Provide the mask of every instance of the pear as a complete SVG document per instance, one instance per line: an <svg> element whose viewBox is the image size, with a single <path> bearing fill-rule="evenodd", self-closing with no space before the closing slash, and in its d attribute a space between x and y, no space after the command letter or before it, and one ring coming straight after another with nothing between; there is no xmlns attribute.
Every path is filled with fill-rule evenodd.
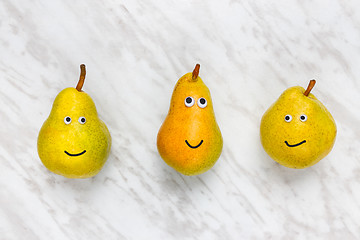
<svg viewBox="0 0 360 240"><path fill-rule="evenodd" d="M260 132L261 142L266 152L277 162L286 167L299 169L306 168L315 164L325 157L331 150L335 141L337 131L335 122L331 114L319 100L310 92L317 81L311 80L306 90L298 86L287 89L279 98L264 114L261 121Z"/></svg>
<svg viewBox="0 0 360 240"><path fill-rule="evenodd" d="M157 147L160 155L166 163L177 171L185 175L198 175L210 169L215 164L221 153L223 145L223 140L220 130L216 121L209 89L206 86L198 75L200 66L198 63L193 72L186 74L178 80L173 92L170 105L169 112L158 133L157 140Z"/></svg>
<svg viewBox="0 0 360 240"><path fill-rule="evenodd" d="M49 117L44 123L39 133L37 145L39 156L42 162L50 171L68 178L88 178L94 176L100 171L107 159L111 148L111 137L108 129L103 121L99 119L95 105L93 101L89 95L81 90L84 83L86 73L85 64L80 66L81 71L80 78L76 88L67 88L61 91L55 99Z"/></svg>

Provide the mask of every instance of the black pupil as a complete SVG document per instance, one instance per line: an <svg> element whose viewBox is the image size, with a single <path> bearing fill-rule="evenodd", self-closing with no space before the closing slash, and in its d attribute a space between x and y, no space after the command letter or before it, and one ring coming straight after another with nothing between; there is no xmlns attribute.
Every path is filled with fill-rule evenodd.
<svg viewBox="0 0 360 240"><path fill-rule="evenodd" d="M301 120L305 120L305 116L301 116L301 118L300 116Z"/></svg>
<svg viewBox="0 0 360 240"><path fill-rule="evenodd" d="M189 105L192 101L192 98L188 97L187 96L186 101Z"/></svg>
<svg viewBox="0 0 360 240"><path fill-rule="evenodd" d="M85 122L85 118L81 118L81 122L85 123L83 122Z"/></svg>
<svg viewBox="0 0 360 240"><path fill-rule="evenodd" d="M71 121L71 118L70 117L66 117L66 121L69 122Z"/></svg>
<svg viewBox="0 0 360 240"><path fill-rule="evenodd" d="M201 104L205 104L206 100L203 98L201 98L200 101Z"/></svg>
<svg viewBox="0 0 360 240"><path fill-rule="evenodd" d="M291 117L287 116L286 115L285 120L289 121L287 120L290 120L290 118Z"/></svg>

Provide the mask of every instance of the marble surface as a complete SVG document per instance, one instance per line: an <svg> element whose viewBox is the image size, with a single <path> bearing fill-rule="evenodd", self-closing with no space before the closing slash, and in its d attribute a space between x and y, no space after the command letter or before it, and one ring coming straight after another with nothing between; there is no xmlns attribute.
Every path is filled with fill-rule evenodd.
<svg viewBox="0 0 360 240"><path fill-rule="evenodd" d="M0 239L252 239L360 239L360 112L360 5L358 1L293 1L256 1L244 0L206 1L141 1L137 0L111 1L41 1L1 0L0 5L0 203ZM110 157L102 171L92 179L78 180L67 179L49 172L42 164L37 153L37 134L50 111L55 95L66 87L76 87L81 62L87 64L87 78L83 89L95 100L100 118L108 125L113 141ZM173 88L179 77L192 70L197 62L201 64L200 75L211 91L216 117L224 138L224 147L221 157L211 170L199 176L187 177L176 172L162 161L156 149L156 135L167 113ZM262 114L286 88L298 85L306 87L309 80L314 78L318 81L312 92L324 103L336 120L338 131L336 143L331 153L316 165L304 170L293 170L278 165L264 152L259 139L259 125Z"/></svg>

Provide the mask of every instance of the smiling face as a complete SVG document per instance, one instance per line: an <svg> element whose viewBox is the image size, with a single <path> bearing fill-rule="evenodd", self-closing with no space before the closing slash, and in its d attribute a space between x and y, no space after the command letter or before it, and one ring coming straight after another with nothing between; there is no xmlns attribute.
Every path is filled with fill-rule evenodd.
<svg viewBox="0 0 360 240"><path fill-rule="evenodd" d="M285 143L287 147L297 147L307 142L305 141L307 140L304 140L300 142L292 144L291 144L286 140L285 139ZM292 115L289 115L289 114L284 117L285 122L289 123L293 121ZM302 122L306 122L307 120L307 115L303 114L301 114L299 118L300 121ZM300 128L302 127L301 125ZM285 125L284 127L286 127Z"/></svg>
<svg viewBox="0 0 360 240"><path fill-rule="evenodd" d="M40 131L38 139L38 150L40 158L45 166L53 172L71 178L86 178L96 175L101 169L106 160L109 153L111 142L111 137L104 123L98 118L95 106L90 97L85 92L79 92L73 88L68 88L59 93L55 100L49 117L45 122Z"/></svg>
<svg viewBox="0 0 360 240"><path fill-rule="evenodd" d="M208 105L208 98L211 101L210 95L209 91L202 88L195 88L195 91L188 90L187 93L193 95L184 97L186 93L185 92L180 96L173 96L174 101L174 106L180 105L173 111L180 111L187 115L186 119L190 121L183 120L183 124L178 126L182 128L181 132L186 128L192 128L192 121L196 122L196 119L212 119L214 118L208 115L213 115L212 104L210 102L209 108L205 109ZM196 149L200 147L204 142L203 136L207 138L207 135L203 133L199 127L195 128L201 131L191 134L187 133L183 136L185 144L192 149ZM198 125L204 125L208 124L205 120ZM188 88L191 87L193 88L197 86L188 86L183 83L181 84ZM180 100L184 98L184 104L182 104ZM196 94L195 92L201 92L200 94ZM174 113L177 115L182 113ZM207 143L210 141L206 141ZM181 138L178 139L181 140Z"/></svg>
<svg viewBox="0 0 360 240"><path fill-rule="evenodd" d="M275 103L267 110L262 119L260 129L261 141L266 152L276 161L285 166L293 168L304 168L312 165L316 163L329 153L334 143L336 132L335 122L330 114L322 104L311 94L308 96L303 95L304 89L300 87L294 87L285 91Z"/></svg>
<svg viewBox="0 0 360 240"><path fill-rule="evenodd" d="M157 143L159 152L161 156L167 163L178 171L186 175L193 175L202 173L209 169L213 166L220 155L222 147L222 139L220 131L215 119L210 93L208 89L199 76L196 81L191 81L191 73L183 76L176 85L172 97L169 112L158 134Z"/></svg>

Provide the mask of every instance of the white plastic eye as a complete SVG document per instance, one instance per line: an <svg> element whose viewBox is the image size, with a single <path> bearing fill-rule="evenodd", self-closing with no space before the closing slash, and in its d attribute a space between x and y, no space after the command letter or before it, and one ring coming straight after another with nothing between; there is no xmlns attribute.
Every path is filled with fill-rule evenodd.
<svg viewBox="0 0 360 240"><path fill-rule="evenodd" d="M205 108L207 106L207 102L205 98L199 98L197 103L200 108Z"/></svg>
<svg viewBox="0 0 360 240"><path fill-rule="evenodd" d="M286 115L284 119L286 122L291 122L292 118L292 116L290 115Z"/></svg>
<svg viewBox="0 0 360 240"><path fill-rule="evenodd" d="M307 121L307 115L304 114L300 116L300 120L303 122Z"/></svg>
<svg viewBox="0 0 360 240"><path fill-rule="evenodd" d="M67 115L64 119L65 124L67 125L71 123L71 118L68 116Z"/></svg>
<svg viewBox="0 0 360 240"><path fill-rule="evenodd" d="M80 117L78 120L80 124L85 124L86 120L86 118L84 117Z"/></svg>
<svg viewBox="0 0 360 240"><path fill-rule="evenodd" d="M193 98L194 97L190 97L190 96L186 98L185 101L185 105L188 107L192 107L193 106L195 102Z"/></svg>

